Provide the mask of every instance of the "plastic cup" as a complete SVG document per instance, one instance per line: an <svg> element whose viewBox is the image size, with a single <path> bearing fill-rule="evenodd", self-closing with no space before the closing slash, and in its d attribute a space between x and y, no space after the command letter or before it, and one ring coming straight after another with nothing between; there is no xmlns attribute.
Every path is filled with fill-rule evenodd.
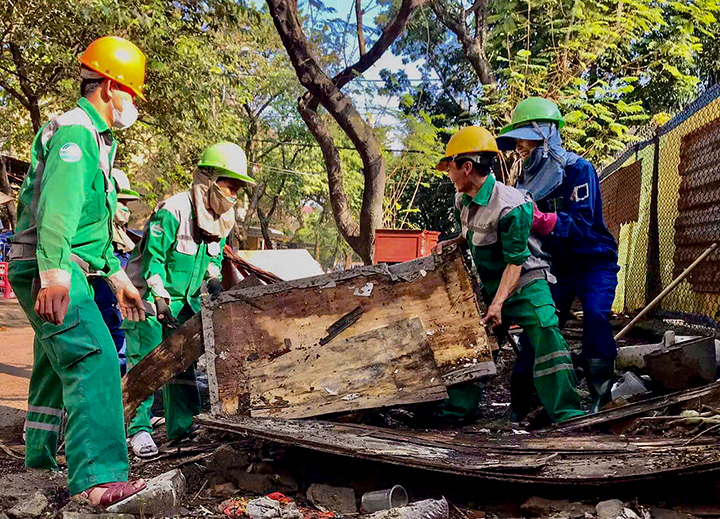
<svg viewBox="0 0 720 519"><path fill-rule="evenodd" d="M389 489L380 490L365 493L361 499L361 503L364 510L370 513L405 506L408 504L408 495L405 489L401 485L396 485Z"/></svg>

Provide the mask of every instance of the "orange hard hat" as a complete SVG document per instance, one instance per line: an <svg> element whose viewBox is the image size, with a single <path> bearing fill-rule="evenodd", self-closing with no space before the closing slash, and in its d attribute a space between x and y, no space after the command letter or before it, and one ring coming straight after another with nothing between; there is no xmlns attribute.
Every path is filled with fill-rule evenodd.
<svg viewBox="0 0 720 519"><path fill-rule="evenodd" d="M131 42L123 38L115 36L104 36L92 42L78 59L84 66L101 75L115 81L119 84L128 88L137 96L145 102L146 99L142 91L144 87L146 58L140 49Z"/></svg>

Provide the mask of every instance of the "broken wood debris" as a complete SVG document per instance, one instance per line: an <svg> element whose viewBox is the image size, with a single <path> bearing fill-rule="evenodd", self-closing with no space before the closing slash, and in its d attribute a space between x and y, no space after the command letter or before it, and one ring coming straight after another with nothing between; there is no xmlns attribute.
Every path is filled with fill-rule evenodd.
<svg viewBox="0 0 720 519"><path fill-rule="evenodd" d="M553 429L567 431L571 431L638 416L654 410L665 408L671 405L698 401L720 399L720 382L716 382L703 387L682 391L663 396L653 398L611 409L601 411L597 413L583 416L569 420L553 426Z"/></svg>
<svg viewBox="0 0 720 519"><path fill-rule="evenodd" d="M359 320L362 313L362 307L358 306L358 307L346 314L337 321L327 328L328 335L320 340L320 345L325 345L338 335L343 331Z"/></svg>
<svg viewBox="0 0 720 519"><path fill-rule="evenodd" d="M148 356L130 371L123 382L123 390L126 419L130 419L139 403L186 368L205 351L207 357L211 404L214 413L234 414L251 412L250 378L257 367L298 351L298 371L312 359L302 353L325 339L334 343L418 317L425 334L423 342L429 349L431 356L421 355L428 363L425 369L416 372L424 375L436 370L429 385L407 384L396 389L407 394L413 388L432 388L432 399L444 392L437 384L449 386L496 373L491 351L497 348L494 337L489 336L481 324L477 301L459 251L441 256L435 255L391 266L375 265L294 281L230 290L220 295L216 301L203 301L202 317L196 316L176 331ZM362 319L355 320L359 306L354 291L372 283L370 296L362 298ZM357 373L368 373L372 363L357 355ZM425 394L414 401L427 401L429 395ZM304 390L321 387L319 383L313 383ZM263 404L263 408L276 406L271 402Z"/></svg>
<svg viewBox="0 0 720 519"><path fill-rule="evenodd" d="M428 344L427 336L419 318L412 318L322 346L318 344L302 348L293 349L281 357L255 360L249 373L250 413L252 417L265 417L302 418L325 414L441 400L448 396Z"/></svg>
<svg viewBox="0 0 720 519"><path fill-rule="evenodd" d="M203 415L197 421L211 429L244 434L329 453L442 472L510 482L603 485L720 470L720 442L709 438L689 446L683 439L645 438L628 438L609 435L526 437L501 437L479 438L475 435L442 431L427 432L399 430L353 424L340 424L315 420L284 420L268 418L259 419L240 416L214 417Z"/></svg>

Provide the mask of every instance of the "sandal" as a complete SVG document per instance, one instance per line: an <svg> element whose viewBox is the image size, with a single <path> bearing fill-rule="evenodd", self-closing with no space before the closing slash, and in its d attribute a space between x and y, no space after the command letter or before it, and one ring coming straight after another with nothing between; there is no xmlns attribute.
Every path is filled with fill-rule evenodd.
<svg viewBox="0 0 720 519"><path fill-rule="evenodd" d="M130 441L133 451L139 458L151 458L157 455L159 451L151 435L146 431L141 431L133 435Z"/></svg>
<svg viewBox="0 0 720 519"><path fill-rule="evenodd" d="M116 482L100 484L90 488L80 493L81 497L89 502L92 491L97 488L106 489L96 507L107 507L119 502L145 489L146 485L144 481L140 488L136 488L135 484L138 480L133 481Z"/></svg>

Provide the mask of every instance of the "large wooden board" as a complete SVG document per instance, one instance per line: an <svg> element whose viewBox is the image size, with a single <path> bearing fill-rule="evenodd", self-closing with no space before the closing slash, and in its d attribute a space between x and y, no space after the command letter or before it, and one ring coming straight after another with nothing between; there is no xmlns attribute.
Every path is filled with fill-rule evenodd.
<svg viewBox="0 0 720 519"><path fill-rule="evenodd" d="M413 318L344 339L335 339L324 345L317 344L293 349L278 357L264 359L254 364L249 379L251 417L270 416L288 418L301 418L323 414L441 400L448 396L427 341L427 336L419 318Z"/></svg>
<svg viewBox="0 0 720 519"><path fill-rule="evenodd" d="M481 323L479 311L471 283L459 253L455 252L442 257L435 255L393 266L377 265L295 281L226 292L215 302L205 302L203 324L206 350L209 358L214 358L214 373L210 381L213 412L226 414L247 413L250 403L249 376L262 362L283 352L313 347L329 334L327 329L345 315L360 306L362 311L360 319L332 340L339 341L416 316L420 319L444 385L451 385L496 373L491 353L493 345Z"/></svg>
<svg viewBox="0 0 720 519"><path fill-rule="evenodd" d="M590 485L594 486L716 471L720 470L720 441L715 438L699 438L690 443L685 439L659 438L629 438L610 435L594 435L583 437L556 435L542 437L488 436L450 431L419 432L353 424L341 424L315 420L282 420L270 418L253 418L235 415L227 417L200 416L197 421L210 428L250 435L287 444L354 458L363 458L386 463L486 479L520 483L541 483L563 485Z"/></svg>

